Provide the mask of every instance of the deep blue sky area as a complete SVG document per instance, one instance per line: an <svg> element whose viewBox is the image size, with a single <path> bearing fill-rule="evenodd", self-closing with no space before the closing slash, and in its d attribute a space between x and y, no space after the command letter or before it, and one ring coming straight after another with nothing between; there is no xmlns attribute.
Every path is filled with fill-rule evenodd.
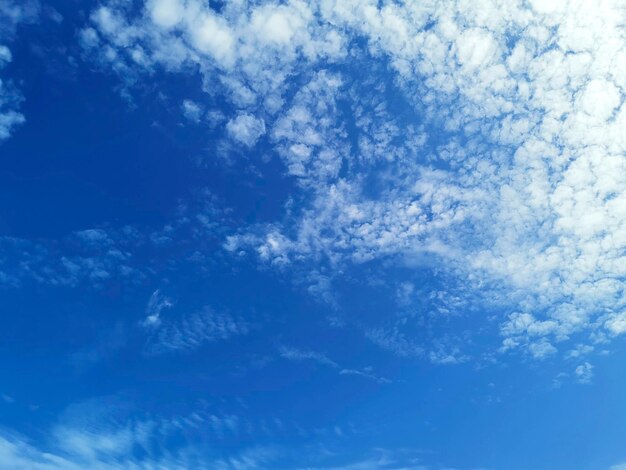
<svg viewBox="0 0 626 470"><path fill-rule="evenodd" d="M156 469L417 470L626 470L626 343L626 263L626 144L623 140L626 18L619 1L598 5L576 2L412 2L378 1L0 0L0 470Z"/></svg>

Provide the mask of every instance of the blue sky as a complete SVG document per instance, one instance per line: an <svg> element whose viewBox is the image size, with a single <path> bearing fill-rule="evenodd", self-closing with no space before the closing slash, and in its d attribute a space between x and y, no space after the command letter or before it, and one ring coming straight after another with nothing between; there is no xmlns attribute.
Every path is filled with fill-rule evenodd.
<svg viewBox="0 0 626 470"><path fill-rule="evenodd" d="M403 1L0 0L0 469L147 469L626 470L625 360L626 304L626 106L626 10L620 1Z"/></svg>

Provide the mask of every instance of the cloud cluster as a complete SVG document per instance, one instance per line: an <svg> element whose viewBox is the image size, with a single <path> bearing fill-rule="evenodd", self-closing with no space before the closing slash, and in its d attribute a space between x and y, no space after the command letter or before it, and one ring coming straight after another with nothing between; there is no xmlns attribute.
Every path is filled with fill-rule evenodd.
<svg viewBox="0 0 626 470"><path fill-rule="evenodd" d="M287 249L296 254L303 251L345 256L358 261L393 254L428 252L443 257L451 268L470 278L478 276L505 287L521 312L513 313L502 327L506 348L524 344L535 358L555 352L553 344L584 330L592 330L596 340L623 332L624 220L626 180L622 179L625 149L620 130L624 125L622 68L626 65L623 9L610 1L597 8L578 3L547 10L540 4L484 2L471 4L463 2L411 5L386 4L381 7L344 2L323 8L333 20L367 37L371 48L388 57L407 100L422 106L426 115L439 122L450 135L450 142L435 149L436 157L447 163L449 170L416 169L411 176L414 184L371 201L364 197L361 183L354 178L336 184L299 218L300 230L314 226L317 233L283 239L273 227L261 242L260 255L280 251L279 260L285 260ZM397 178L391 183L397 188L403 181Z"/></svg>
<svg viewBox="0 0 626 470"><path fill-rule="evenodd" d="M340 35L331 27L320 22L314 8L302 1L293 1L282 4L271 3L249 6L244 2L227 2L219 12L200 0L150 0L143 3L139 17L131 15L132 5L124 2L107 2L91 14L92 25L81 32L81 44L100 62L120 74L128 84L136 83L140 74L149 74L159 69L174 71L198 71L202 76L206 91L210 93L222 90L227 98L239 108L255 108L271 114L275 112L282 102L285 82L301 59L314 62L339 58L343 52Z"/></svg>
<svg viewBox="0 0 626 470"><path fill-rule="evenodd" d="M601 342L626 331L624 288L626 235L626 187L623 92L626 63L625 11L617 1L593 5L577 0L556 3L488 0L407 3L367 1L267 2L251 5L233 1L218 11L196 1L155 0L146 2L139 15L115 1L92 12L92 26L81 31L85 48L131 83L157 69L200 71L208 95L222 93L237 111L228 119L230 137L250 148L265 131L288 172L299 182L305 204L291 214L288 221L260 227L230 238L225 246L234 252L251 246L262 261L273 264L308 263L336 266L389 258L437 257L441 266L474 285L487 286L509 301L509 315L500 327L504 351L520 347L536 358L555 353L558 343L585 333L588 341Z"/></svg>
<svg viewBox="0 0 626 470"><path fill-rule="evenodd" d="M131 282L137 281L143 277L142 270L136 267L131 251L138 240L138 233L128 227L119 231L108 232L102 229L91 229L75 232L61 241L43 240L35 241L11 237L0 237L0 246L3 250L3 255L0 259L0 285L17 287L31 282L62 287L73 287L83 284L98 289L106 282L122 279Z"/></svg>
<svg viewBox="0 0 626 470"><path fill-rule="evenodd" d="M117 228L105 227L82 229L54 239L27 239L0 235L0 286L18 287L34 282L40 284L62 287L75 287L80 285L98 290L108 283L122 282L129 286L138 285L149 277L166 276L167 267L188 263L192 266L206 261L200 251L220 243L215 234L228 224L225 208L218 209L215 197L210 192L202 191L180 203L165 225L157 227L125 226Z"/></svg>

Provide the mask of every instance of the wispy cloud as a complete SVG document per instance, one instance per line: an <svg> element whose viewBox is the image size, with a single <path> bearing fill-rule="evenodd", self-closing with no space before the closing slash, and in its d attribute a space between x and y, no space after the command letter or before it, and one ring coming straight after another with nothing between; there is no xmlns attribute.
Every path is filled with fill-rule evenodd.
<svg viewBox="0 0 626 470"><path fill-rule="evenodd" d="M161 322L160 316L162 311L173 306L172 300L161 294L160 290L156 289L153 293L150 298L146 308L146 315L142 323L143 326L149 328L158 327Z"/></svg>
<svg viewBox="0 0 626 470"><path fill-rule="evenodd" d="M588 362L586 362L576 367L575 371L575 375L576 379L579 383L586 384L591 383L593 376L593 366Z"/></svg>
<svg viewBox="0 0 626 470"><path fill-rule="evenodd" d="M442 469L452 470L451 467L431 466L424 463L423 458L424 451L405 449L387 449L379 447L370 452L368 456L365 456L359 459L345 459L344 463L340 464L321 464L304 467L297 467L298 470L375 470L379 469L400 470L429 470Z"/></svg>
<svg viewBox="0 0 626 470"><path fill-rule="evenodd" d="M331 359L325 354L317 351L305 350L283 346L279 350L282 357L288 360L295 361L312 361L324 366L337 370L338 375L350 375L369 379L379 383L391 383L391 380L378 376L373 372L373 368L368 366L361 369L357 369L345 368L341 366L335 361Z"/></svg>
<svg viewBox="0 0 626 470"><path fill-rule="evenodd" d="M352 375L369 379L381 383L391 383L391 380L386 378L377 376L372 372L373 368L368 366L361 370L351 369L341 369L339 372L340 375Z"/></svg>
<svg viewBox="0 0 626 470"><path fill-rule="evenodd" d="M0 434L0 467L10 469L59 470L75 470L87 468L99 470L154 468L183 469L191 468L206 469L265 468L277 456L273 448L257 446L232 452L212 452L210 443L240 435L238 416L214 414L205 409L199 409L188 415L164 417L118 419L115 415L115 404L97 400L73 405L55 427L46 430L48 437L44 442L36 443L19 434ZM176 439L177 444L166 449L164 444Z"/></svg>
<svg viewBox="0 0 626 470"><path fill-rule="evenodd" d="M308 361L308 360L316 362L322 365L329 366L334 368L339 367L337 363L329 358L324 354L319 352L307 350L302 350L294 348L285 347L281 347L280 350L281 357L289 360L298 361Z"/></svg>

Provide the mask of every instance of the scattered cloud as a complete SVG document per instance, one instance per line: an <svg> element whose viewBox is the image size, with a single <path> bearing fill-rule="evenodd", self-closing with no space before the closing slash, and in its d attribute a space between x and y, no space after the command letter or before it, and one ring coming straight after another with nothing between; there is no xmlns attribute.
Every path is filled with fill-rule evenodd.
<svg viewBox="0 0 626 470"><path fill-rule="evenodd" d="M280 347L280 354L283 358L294 361L305 361L310 360L318 363L322 365L329 366L335 368L340 366L334 361L330 359L324 354L319 352L313 351L307 351L294 348L284 347Z"/></svg>
<svg viewBox="0 0 626 470"><path fill-rule="evenodd" d="M369 379L379 383L391 383L391 380L383 377L380 377L373 373L373 368L368 366L361 369L356 369L344 368L324 354L316 351L304 350L282 346L280 350L281 357L291 361L312 361L324 366L326 366L337 370L339 375L349 375L361 377Z"/></svg>
<svg viewBox="0 0 626 470"><path fill-rule="evenodd" d="M257 141L265 132L265 125L264 121L249 114L241 114L229 121L226 126L229 135L235 140L249 147L253 147Z"/></svg>
<svg viewBox="0 0 626 470"><path fill-rule="evenodd" d="M171 308L173 306L173 302L169 298L162 295L158 289L153 292L146 307L146 316L141 324L147 328L153 328L158 327L161 323L160 315L163 310Z"/></svg>
<svg viewBox="0 0 626 470"><path fill-rule="evenodd" d="M132 281L142 278L142 272L134 266L132 253L127 249L136 242L135 231L126 229L114 233L114 239L101 230L88 230L77 232L62 240L32 240L5 236L0 238L0 242L5 254L0 260L0 284L16 287L29 282L58 286L72 287L81 284L86 284L97 288L114 278L125 279Z"/></svg>
<svg viewBox="0 0 626 470"><path fill-rule="evenodd" d="M575 372L575 376L578 383L587 384L591 383L593 376L593 366L588 362L586 362L576 367Z"/></svg>
<svg viewBox="0 0 626 470"><path fill-rule="evenodd" d="M203 106L189 99L183 101L181 106L183 114L187 120L194 123L198 123L202 120L203 116Z"/></svg>
<svg viewBox="0 0 626 470"><path fill-rule="evenodd" d="M398 328L390 329L384 329L373 329L367 332L366 335L371 341L384 349L386 349L401 357L421 357L424 353L424 349L420 346L410 341L400 332Z"/></svg>
<svg viewBox="0 0 626 470"><path fill-rule="evenodd" d="M593 346L581 344L578 344L577 346L566 353L565 357L568 359L573 359L585 356L593 352L595 348Z"/></svg>
<svg viewBox="0 0 626 470"><path fill-rule="evenodd" d="M351 369L341 369L339 372L340 375L352 375L365 378L381 383L392 383L389 379L375 375L372 371L372 367L366 367L361 370Z"/></svg>
<svg viewBox="0 0 626 470"><path fill-rule="evenodd" d="M145 3L139 17L133 17L127 5L117 2L107 2L92 12L90 26L81 30L81 41L85 51L104 67L114 69L128 86L136 85L141 74L148 74L159 67L177 71L198 68L203 76L207 89L218 86L230 101L240 109L254 108L273 113L282 101L286 81L296 69L302 59L315 62L337 58L344 54L341 35L334 29L318 21L315 7L299 2L288 2L282 5L272 3L247 6L237 3L226 3L219 13L208 5L197 1L152 0Z"/></svg>

